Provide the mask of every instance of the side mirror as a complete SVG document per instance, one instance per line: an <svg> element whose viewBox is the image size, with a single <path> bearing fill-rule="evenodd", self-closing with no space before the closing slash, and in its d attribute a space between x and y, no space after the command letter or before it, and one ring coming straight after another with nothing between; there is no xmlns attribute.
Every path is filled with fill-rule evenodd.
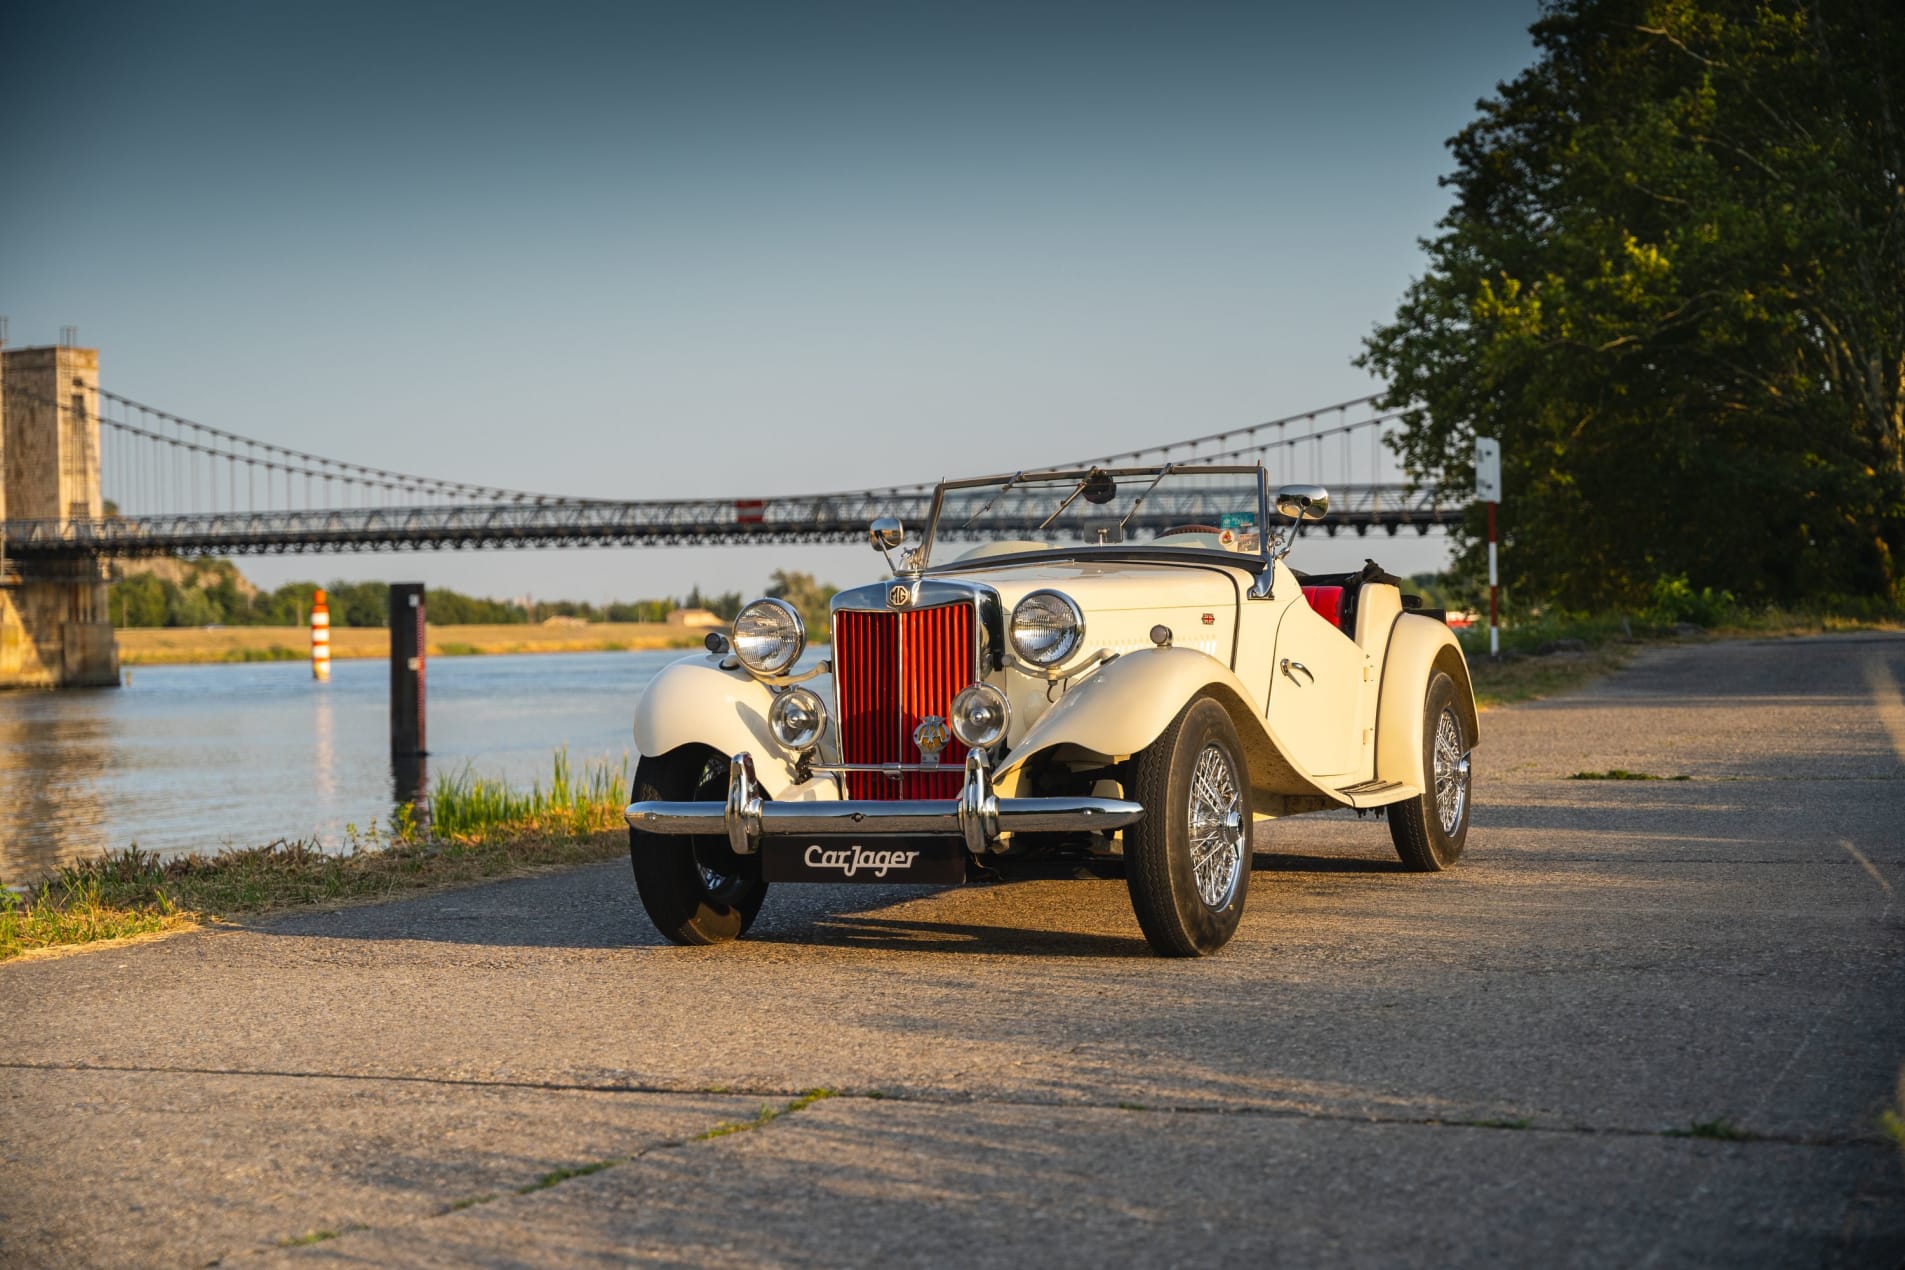
<svg viewBox="0 0 1905 1270"><path fill-rule="evenodd" d="M1278 513L1294 521L1319 521L1325 518L1329 509L1330 496L1325 488L1317 485L1287 485L1279 488L1275 500Z"/></svg>
<svg viewBox="0 0 1905 1270"><path fill-rule="evenodd" d="M872 521L869 528L869 540L874 549L884 552L890 551L901 546L904 540L904 531L902 523L897 517L883 516Z"/></svg>

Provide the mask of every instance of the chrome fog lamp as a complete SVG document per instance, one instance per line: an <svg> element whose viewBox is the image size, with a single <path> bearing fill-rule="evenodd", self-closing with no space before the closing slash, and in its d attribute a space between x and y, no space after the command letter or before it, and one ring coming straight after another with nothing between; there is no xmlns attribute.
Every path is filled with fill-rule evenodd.
<svg viewBox="0 0 1905 1270"><path fill-rule="evenodd" d="M792 750L805 750L813 746L825 731L828 715L820 696L805 688L795 688L777 696L769 712L769 727L778 742Z"/></svg>
<svg viewBox="0 0 1905 1270"><path fill-rule="evenodd" d="M1009 637L1014 650L1026 661L1042 667L1054 666L1076 651L1084 639L1084 618L1076 604L1063 594L1049 590L1031 592L1018 603L1011 617Z"/></svg>
<svg viewBox="0 0 1905 1270"><path fill-rule="evenodd" d="M957 739L970 749L987 749L1006 737L1010 714L1008 699L998 688L982 683L975 683L962 690L953 700L949 714L950 727Z"/></svg>
<svg viewBox="0 0 1905 1270"><path fill-rule="evenodd" d="M803 619L791 605L781 599L767 598L751 602L740 611L732 627L732 646L743 666L756 675L772 676L782 674L793 666L804 650L805 630Z"/></svg>

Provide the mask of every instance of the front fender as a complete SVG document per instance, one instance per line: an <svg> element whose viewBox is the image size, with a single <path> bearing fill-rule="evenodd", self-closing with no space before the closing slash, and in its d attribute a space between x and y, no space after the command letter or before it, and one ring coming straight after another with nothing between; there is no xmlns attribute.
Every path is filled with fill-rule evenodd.
<svg viewBox="0 0 1905 1270"><path fill-rule="evenodd" d="M752 754L757 778L771 797L780 797L796 785L792 757L772 736L766 719L774 696L768 687L741 670L722 670L710 657L692 656L667 665L651 682L634 710L634 745L640 755L660 755L686 744L705 744L728 756L745 750ZM831 678L822 675L806 684L825 700L831 700Z"/></svg>
<svg viewBox="0 0 1905 1270"><path fill-rule="evenodd" d="M1271 805L1263 796L1334 794L1297 767L1254 703L1256 696L1227 666L1206 654L1191 648L1160 648L1125 654L1081 680L1033 724L998 767L1000 783L1009 788L1030 758L1062 746L1108 762L1120 762L1151 745L1194 696L1205 693L1223 705L1232 718L1245 751L1253 790L1261 805Z"/></svg>
<svg viewBox="0 0 1905 1270"><path fill-rule="evenodd" d="M1468 665L1454 634L1443 622L1406 612L1398 617L1392 630L1384 660L1376 726L1376 778L1418 788L1426 788L1423 766L1423 705L1429 681L1435 670L1446 671L1456 684L1455 705L1471 743L1479 743L1478 715Z"/></svg>

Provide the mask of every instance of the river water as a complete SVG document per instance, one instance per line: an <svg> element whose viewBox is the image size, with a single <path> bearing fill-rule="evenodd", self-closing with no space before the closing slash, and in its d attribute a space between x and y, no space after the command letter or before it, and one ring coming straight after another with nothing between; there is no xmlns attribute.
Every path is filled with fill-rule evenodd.
<svg viewBox="0 0 1905 1270"><path fill-rule="evenodd" d="M133 844L168 855L306 837L341 846L347 825L389 824L396 798L388 745L389 663L375 659L335 662L329 684L316 683L302 662L133 668L130 685L114 689L0 693L0 884L19 885L53 865ZM632 761L632 712L641 690L661 667L690 653L662 651L470 656L432 659L427 668L428 773L436 777L465 768L526 787L537 778L547 785L554 751L565 746L576 767L589 760Z"/></svg>

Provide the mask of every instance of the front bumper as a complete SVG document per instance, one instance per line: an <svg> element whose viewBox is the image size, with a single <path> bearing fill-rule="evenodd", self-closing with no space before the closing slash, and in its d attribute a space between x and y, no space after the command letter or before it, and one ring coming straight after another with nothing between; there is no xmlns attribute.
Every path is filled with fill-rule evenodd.
<svg viewBox="0 0 1905 1270"><path fill-rule="evenodd" d="M1143 805L1125 800L1089 797L996 798L983 752L968 754L965 783L957 800L857 800L786 802L765 800L755 775L750 753L733 755L726 803L666 801L631 802L624 812L630 828L656 834L724 834L735 854L755 854L763 837L804 836L850 838L946 835L961 837L971 854L984 855L1008 832L1105 832L1138 822L1144 815Z"/></svg>

